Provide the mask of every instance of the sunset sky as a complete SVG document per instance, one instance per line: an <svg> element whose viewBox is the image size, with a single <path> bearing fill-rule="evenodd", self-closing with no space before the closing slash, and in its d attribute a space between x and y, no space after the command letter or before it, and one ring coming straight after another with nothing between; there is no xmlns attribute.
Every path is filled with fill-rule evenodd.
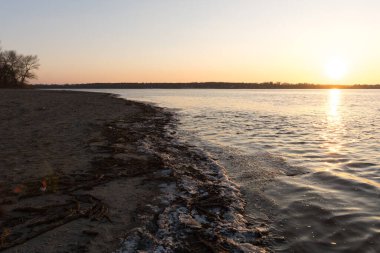
<svg viewBox="0 0 380 253"><path fill-rule="evenodd" d="M0 38L3 49L14 49L21 53L39 55L41 66L36 83L138 82L191 82L196 81L261 82L268 81L353 84L358 83L380 83L380 1L376 0L157 0L67 0L62 1L44 0L0 0Z"/></svg>

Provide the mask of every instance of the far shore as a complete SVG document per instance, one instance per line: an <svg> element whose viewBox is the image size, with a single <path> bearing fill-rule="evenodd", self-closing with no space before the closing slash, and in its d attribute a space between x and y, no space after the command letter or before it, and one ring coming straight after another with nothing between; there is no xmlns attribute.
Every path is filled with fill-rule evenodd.
<svg viewBox="0 0 380 253"><path fill-rule="evenodd" d="M269 82L259 83L217 82L193 82L189 83L96 83L74 84L37 84L30 86L41 89L380 89L380 84L357 84L353 85L341 84L321 84L299 83L292 84L292 83Z"/></svg>
<svg viewBox="0 0 380 253"><path fill-rule="evenodd" d="M239 189L228 178L223 168L197 149L178 142L176 136L176 118L172 113L150 105L121 99L109 94L66 91L47 91L32 89L20 90L0 90L0 132L2 139L0 143L0 222L1 232L0 250L6 252L135 252L140 250L146 252L223 252L228 251L267 252L264 246L265 236L244 218L245 203Z"/></svg>

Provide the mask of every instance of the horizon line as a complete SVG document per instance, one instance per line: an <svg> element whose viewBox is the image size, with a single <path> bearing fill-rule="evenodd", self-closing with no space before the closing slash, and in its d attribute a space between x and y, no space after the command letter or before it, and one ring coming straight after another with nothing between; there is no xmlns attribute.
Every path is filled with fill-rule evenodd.
<svg viewBox="0 0 380 253"><path fill-rule="evenodd" d="M33 83L28 85L85 85L102 84L106 85L119 84L143 84L141 85L148 84L174 84L178 85L185 84L222 84L234 84L257 85L275 85L279 86L284 85L301 85L322 86L359 86L364 85L362 86L380 85L380 83L375 83L367 84L369 83L346 84L338 84L330 83L324 84L318 83L298 82L300 83L282 82L276 82L272 81L262 82L237 82L215 81L208 81L204 82L200 81L195 81L191 82L95 82L73 83Z"/></svg>

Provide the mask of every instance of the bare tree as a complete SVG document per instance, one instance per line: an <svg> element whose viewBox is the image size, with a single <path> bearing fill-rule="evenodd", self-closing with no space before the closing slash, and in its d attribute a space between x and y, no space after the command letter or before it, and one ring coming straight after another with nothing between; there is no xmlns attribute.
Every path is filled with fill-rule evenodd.
<svg viewBox="0 0 380 253"><path fill-rule="evenodd" d="M0 85L6 87L17 84L16 74L14 68L14 59L15 54L10 52L11 51L1 51L1 48L0 51Z"/></svg>
<svg viewBox="0 0 380 253"><path fill-rule="evenodd" d="M19 72L17 77L18 81L22 84L26 84L28 79L33 79L37 78L37 76L33 71L38 69L40 65L39 62L37 55L28 55L26 56L22 56L20 60Z"/></svg>
<svg viewBox="0 0 380 253"><path fill-rule="evenodd" d="M39 58L35 55L22 55L13 50L7 51L3 51L0 47L0 87L20 87L26 85L30 79L34 79L38 76L33 72L39 68Z"/></svg>

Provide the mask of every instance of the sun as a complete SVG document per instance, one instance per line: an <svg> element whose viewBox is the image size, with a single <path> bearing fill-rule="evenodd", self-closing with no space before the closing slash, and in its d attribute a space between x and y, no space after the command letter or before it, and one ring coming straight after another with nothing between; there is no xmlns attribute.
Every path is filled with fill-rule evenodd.
<svg viewBox="0 0 380 253"><path fill-rule="evenodd" d="M325 73L327 77L335 81L338 81L345 77L345 76L347 73L347 65L345 61L339 58L332 58L334 59L330 59L325 65Z"/></svg>

